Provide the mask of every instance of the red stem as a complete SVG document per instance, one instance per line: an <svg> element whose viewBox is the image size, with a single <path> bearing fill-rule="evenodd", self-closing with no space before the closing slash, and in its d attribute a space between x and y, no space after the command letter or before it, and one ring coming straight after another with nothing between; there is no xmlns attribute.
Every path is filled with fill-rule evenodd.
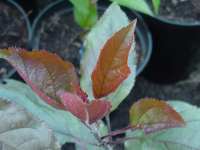
<svg viewBox="0 0 200 150"><path fill-rule="evenodd" d="M126 127L115 131L113 131L106 135L100 138L102 139L109 138L107 137L114 136L125 133L126 131L132 129L132 130L136 130L142 128L139 126L135 126L135 127L130 125Z"/></svg>

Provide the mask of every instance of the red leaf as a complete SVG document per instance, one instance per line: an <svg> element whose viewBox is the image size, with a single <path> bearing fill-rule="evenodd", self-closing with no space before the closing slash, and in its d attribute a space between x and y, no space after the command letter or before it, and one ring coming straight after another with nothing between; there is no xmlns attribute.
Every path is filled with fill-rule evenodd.
<svg viewBox="0 0 200 150"><path fill-rule="evenodd" d="M80 87L79 85L76 90L77 94L83 101L83 102L87 102L85 103L89 102L88 97L88 96Z"/></svg>
<svg viewBox="0 0 200 150"><path fill-rule="evenodd" d="M97 121L98 120L102 119L110 110L111 109L111 105L109 101L103 100L94 100L89 103L87 103L83 102L81 98L79 96L66 92L61 91L57 93L59 94L61 98L66 109L67 110L82 121L91 124Z"/></svg>
<svg viewBox="0 0 200 150"><path fill-rule="evenodd" d="M157 99L145 98L147 99L142 99L137 102L134 104L132 106L130 110L130 122L132 126L139 126L144 129L145 133L149 133L161 130L161 129L165 129L175 127L183 126L185 123L183 119L180 115L180 114L176 112L173 108L166 103L167 102L156 100Z"/></svg>
<svg viewBox="0 0 200 150"><path fill-rule="evenodd" d="M70 112L75 116L80 119L80 120L84 122L84 121L88 120L88 117L86 107L86 103L84 103L80 97L76 95L69 93L61 91L59 91L58 94L60 97L64 106L65 106L65 109Z"/></svg>
<svg viewBox="0 0 200 150"><path fill-rule="evenodd" d="M90 124L97 121L97 120L101 119L109 113L111 108L111 103L109 101L103 100L93 100L88 106L87 104L87 108L89 116L89 122Z"/></svg>
<svg viewBox="0 0 200 150"><path fill-rule="evenodd" d="M62 90L68 91L71 92L76 92L76 88L78 85L78 79L73 66L70 62L67 62L60 59L57 55L50 53L46 51L35 51L29 52L23 49L10 48L2 51L0 52L3 53L7 56L5 57L4 57L7 61L13 65L21 76L32 88L39 96L49 104L54 106L58 108L64 108L63 104L61 103L60 98L56 95L57 91Z"/></svg>
<svg viewBox="0 0 200 150"><path fill-rule="evenodd" d="M106 43L101 51L97 64L92 74L92 79L93 93L95 97L96 98L100 98L107 95L116 90L119 85L127 78L130 73L130 70L128 66L128 60L129 52L135 40L134 39L134 34L136 23L136 21L131 22L128 26L123 28L119 31L114 34Z"/></svg>

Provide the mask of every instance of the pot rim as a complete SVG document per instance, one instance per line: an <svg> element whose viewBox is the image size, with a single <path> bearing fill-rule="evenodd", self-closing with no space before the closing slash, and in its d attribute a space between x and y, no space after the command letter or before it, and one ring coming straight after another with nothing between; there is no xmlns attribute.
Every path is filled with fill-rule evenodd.
<svg viewBox="0 0 200 150"><path fill-rule="evenodd" d="M28 18L28 16L24 10L18 3L13 0L7 0L5 1L17 8L18 11L19 9L19 11L23 16L23 18L25 22L27 28L28 34L28 43L30 41L31 37L31 26L30 22Z"/></svg>
<svg viewBox="0 0 200 150"><path fill-rule="evenodd" d="M129 10L129 15L125 12L129 17L130 13L133 13L135 17L137 17L138 22L140 22L140 25L142 29L143 30L146 32L142 33L140 28L136 28L136 34L138 35L138 39L139 39L141 46L142 44L146 45L146 50L143 51L145 51L144 58L140 64L138 66L136 70L136 74L137 76L142 72L149 61L152 53L152 47L153 49L152 41L152 37L150 31L147 26L142 17L142 16L135 12L130 12ZM51 13L51 9L55 8L61 3L66 1L63 0L58 0L56 1L51 3L42 10L38 15L33 22L32 28L31 39L32 48L35 49L39 49L38 44L35 39L36 33L38 26L41 22L44 16L45 17L50 11ZM67 5L66 6L66 10L59 10L68 13L72 11L72 7L70 6L67 7ZM107 6L103 5L100 5L99 8L104 8ZM127 10L127 9L121 6L122 8ZM145 33L147 35L142 35ZM146 40L148 42L145 42L145 38ZM67 4L67 1L66 3Z"/></svg>
<svg viewBox="0 0 200 150"><path fill-rule="evenodd" d="M16 2L13 0L6 0L5 2L8 6L10 5L15 7L17 11L20 11L18 12L22 15L25 22L28 35L27 40L27 46L28 46L30 45L31 35L32 30L31 32L31 26L30 22L28 18L28 16L25 12L23 8ZM15 74L16 71L13 67L5 76L4 78L3 76L3 80L11 77Z"/></svg>
<svg viewBox="0 0 200 150"><path fill-rule="evenodd" d="M150 18L160 22L164 22L163 23L175 26L186 27L192 27L190 28L195 27L200 27L200 22L196 23L198 22L195 23L189 22L182 21L184 22L173 21L175 20L166 19L165 17L150 15L140 12L139 11L140 14L150 17Z"/></svg>

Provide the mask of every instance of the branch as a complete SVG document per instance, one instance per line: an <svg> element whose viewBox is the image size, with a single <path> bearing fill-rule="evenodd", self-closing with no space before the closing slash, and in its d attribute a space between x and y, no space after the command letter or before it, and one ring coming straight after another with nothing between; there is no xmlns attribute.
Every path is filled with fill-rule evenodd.
<svg viewBox="0 0 200 150"><path fill-rule="evenodd" d="M114 136L125 133L127 130L134 130L141 129L141 126L136 126L134 127L130 125L126 127L115 131L111 132L108 134L100 138L102 139L102 140L106 138Z"/></svg>

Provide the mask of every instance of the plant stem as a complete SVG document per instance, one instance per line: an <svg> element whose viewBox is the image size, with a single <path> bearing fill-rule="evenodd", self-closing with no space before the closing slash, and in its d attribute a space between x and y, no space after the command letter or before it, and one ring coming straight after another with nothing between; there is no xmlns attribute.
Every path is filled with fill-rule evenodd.
<svg viewBox="0 0 200 150"><path fill-rule="evenodd" d="M112 132L111 128L110 119L110 115L109 114L104 118L106 118L106 122L108 127L108 133L111 133ZM109 141L112 141L113 140L111 135L109 138Z"/></svg>
<svg viewBox="0 0 200 150"><path fill-rule="evenodd" d="M108 131L111 132L111 128L110 119L110 115L109 114L104 118L106 118L106 122L108 127Z"/></svg>
<svg viewBox="0 0 200 150"><path fill-rule="evenodd" d="M139 126L134 127L132 126L127 126L127 127L114 131L113 131L106 135L100 138L103 139L108 138L114 136L125 133L127 130L136 130L142 128Z"/></svg>
<svg viewBox="0 0 200 150"><path fill-rule="evenodd" d="M97 126L97 124L89 125L90 124L85 124L86 126L91 132L99 143L99 147L101 147L105 149L106 150L112 150L112 148L108 143L107 141L102 140L101 136L98 131Z"/></svg>

